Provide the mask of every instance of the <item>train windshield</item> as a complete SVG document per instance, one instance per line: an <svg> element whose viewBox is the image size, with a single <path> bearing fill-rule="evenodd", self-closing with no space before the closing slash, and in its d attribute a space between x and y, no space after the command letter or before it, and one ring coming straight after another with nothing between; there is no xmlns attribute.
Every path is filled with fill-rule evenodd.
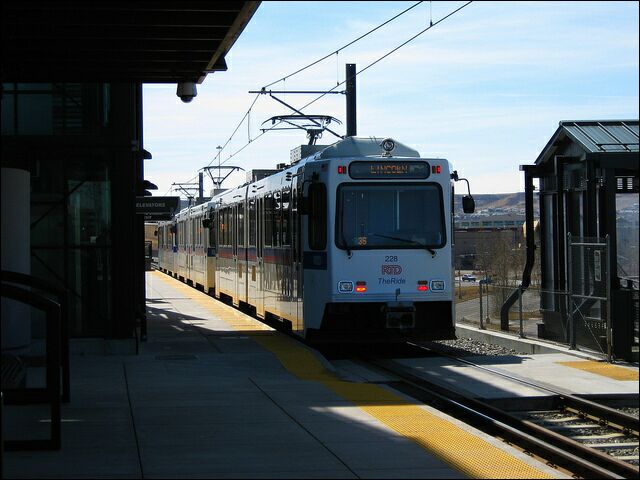
<svg viewBox="0 0 640 480"><path fill-rule="evenodd" d="M338 190L336 245L344 249L373 249L394 248L431 249L444 246L446 239L441 187L436 184L342 184Z"/></svg>

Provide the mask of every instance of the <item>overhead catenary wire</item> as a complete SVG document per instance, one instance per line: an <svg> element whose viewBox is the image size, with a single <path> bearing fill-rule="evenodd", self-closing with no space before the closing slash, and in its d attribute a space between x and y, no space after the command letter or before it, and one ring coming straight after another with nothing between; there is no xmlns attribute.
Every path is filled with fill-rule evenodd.
<svg viewBox="0 0 640 480"><path fill-rule="evenodd" d="M408 12L423 2L421 0L377 26L355 39L351 41L321 58L281 78L262 87L263 90L277 83L283 81L286 89L286 80L334 55L338 56L339 52L354 44ZM248 117L260 94L257 94L251 105L221 149L218 153L218 157L231 141L246 118ZM264 131L254 139L250 139L250 131L248 132L249 139L247 144L239 150L230 155L225 161L220 164L224 163L241 151L249 144L263 136L267 132ZM215 159L214 157L204 168L210 167ZM197 174L189 180L189 182L197 178ZM248 129L250 128L248 124Z"/></svg>
<svg viewBox="0 0 640 480"><path fill-rule="evenodd" d="M355 74L354 77L356 77L373 66L397 51L429 30L458 12L473 2L473 0L471 0L459 7L435 22L431 20L429 26L419 32L401 44L391 50L366 66ZM302 110L306 108L322 98L326 95L332 92L340 86L346 83L350 79L345 78L345 80L337 83L337 85L333 87L299 109ZM270 130L278 126L282 122L280 122L271 128L264 131L254 139L251 141L254 141L261 137ZM222 164L229 160L234 156L246 148L250 144L248 143L239 150L226 159ZM273 82L271 85L278 82Z"/></svg>
<svg viewBox="0 0 640 480"><path fill-rule="evenodd" d="M319 59L281 78L262 87L263 90L279 82L283 81L286 89L286 80L334 55L336 55L341 51L361 40L376 31L403 15L411 10L423 2L419 1L406 9L353 40ZM260 95L258 94L254 99L251 105L223 146L221 152L228 145L244 121L250 114L250 112ZM265 132L250 140L248 143L251 143L261 137ZM227 158L226 162L233 156L241 151L241 149ZM211 166L212 161L204 168Z"/></svg>
<svg viewBox="0 0 640 480"><path fill-rule="evenodd" d="M352 45L396 19L403 15L423 2L419 1L398 14L379 25L370 30L357 38L317 60L285 76L262 87L264 89L265 89L281 81L285 81L289 78L321 62L334 55L336 55L341 51Z"/></svg>
<svg viewBox="0 0 640 480"><path fill-rule="evenodd" d="M411 10L424 2L421 0L399 13L339 48L311 63L281 78L262 87L262 91L277 83L283 82L286 90L286 80L336 54L336 62L340 51L341 51L354 44L383 27ZM223 146L221 152L232 139L245 118L249 115L252 108L260 94L258 94L234 131ZM249 139L248 143L232 154L223 162L219 164L221 165L225 163L245 148L249 144L262 137L266 132L271 130L280 123L263 132L253 139ZM336 87L340 85L338 78ZM205 168L211 165L212 161Z"/></svg>
<svg viewBox="0 0 640 480"><path fill-rule="evenodd" d="M211 166L216 159L221 154L224 149L231 141L244 122L244 120L250 116L250 113L258 99L261 95L257 94L250 106L241 119L238 123L230 136L219 150L215 157L204 167L200 170L203 170ZM249 139L248 143L242 149L249 145L253 141L262 136L262 134L253 139ZM183 183L188 183L199 177L196 175ZM166 195L171 189L170 187L165 194Z"/></svg>
<svg viewBox="0 0 640 480"><path fill-rule="evenodd" d="M289 78L317 64L333 55L337 55L340 51L355 43L419 5L423 1L420 1L381 24L340 48L296 71L280 79L266 85L261 89L263 90L281 81L285 81ZM435 22L430 19L430 25L404 42L383 55L355 73L354 77L356 77L408 44L431 29L474 2L471 0L451 12ZM224 144L218 153L218 157L224 149L231 141L244 121L250 114L251 110L262 93L258 93L254 99L251 105L238 124L231 135ZM279 123L265 130L253 139L249 139L247 143L218 165L224 164L251 144L279 125L282 122ZM346 78L342 82L338 82L335 86L320 95L299 109L302 110L308 107L350 80L352 78ZM205 168L211 166L215 158L209 162ZM198 177L196 175L189 181Z"/></svg>
<svg viewBox="0 0 640 480"><path fill-rule="evenodd" d="M356 77L384 59L409 43L418 37L464 8L474 2L471 0L448 14L436 22L430 22L430 25L384 55L380 57L359 71L355 73L354 77ZM352 78L346 79L339 83L310 102L299 109L302 110L306 108L344 84Z"/></svg>

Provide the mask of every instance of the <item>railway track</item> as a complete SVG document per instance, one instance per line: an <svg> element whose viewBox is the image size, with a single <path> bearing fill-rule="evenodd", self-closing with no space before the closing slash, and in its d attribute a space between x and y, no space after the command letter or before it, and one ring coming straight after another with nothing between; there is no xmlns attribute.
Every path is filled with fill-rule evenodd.
<svg viewBox="0 0 640 480"><path fill-rule="evenodd" d="M443 354L475 368L479 368L541 390L547 394L544 408L529 408L515 412L499 408L486 401L471 397L417 375L411 368L389 359L369 358L359 360L364 364L396 379L385 383L396 389L457 418L479 429L542 459L551 465L582 478L638 478L638 418L607 406L497 371L451 355ZM412 347L427 348L418 345Z"/></svg>

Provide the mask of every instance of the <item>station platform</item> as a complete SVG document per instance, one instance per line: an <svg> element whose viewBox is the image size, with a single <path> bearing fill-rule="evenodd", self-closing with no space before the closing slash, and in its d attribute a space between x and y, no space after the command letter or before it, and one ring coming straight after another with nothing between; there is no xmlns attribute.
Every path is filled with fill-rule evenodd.
<svg viewBox="0 0 640 480"><path fill-rule="evenodd" d="M331 363L311 349L252 318L158 271L147 272L148 341L141 343L138 355L71 355L71 403L62 406L62 448L58 451L4 452L4 478L569 478L523 453L382 384L379 378L347 362ZM46 406L4 406L3 429L4 439L45 438L48 432ZM557 365L575 375L596 375L567 365ZM525 358L519 364L531 369L532 364ZM432 366L416 365L426 371Z"/></svg>

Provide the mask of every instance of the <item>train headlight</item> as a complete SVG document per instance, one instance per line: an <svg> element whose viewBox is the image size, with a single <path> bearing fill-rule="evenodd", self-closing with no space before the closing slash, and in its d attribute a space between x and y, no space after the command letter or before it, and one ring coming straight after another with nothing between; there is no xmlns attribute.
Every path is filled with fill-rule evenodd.
<svg viewBox="0 0 640 480"><path fill-rule="evenodd" d="M338 289L339 293L352 293L354 285L352 281L340 281L338 284Z"/></svg>

